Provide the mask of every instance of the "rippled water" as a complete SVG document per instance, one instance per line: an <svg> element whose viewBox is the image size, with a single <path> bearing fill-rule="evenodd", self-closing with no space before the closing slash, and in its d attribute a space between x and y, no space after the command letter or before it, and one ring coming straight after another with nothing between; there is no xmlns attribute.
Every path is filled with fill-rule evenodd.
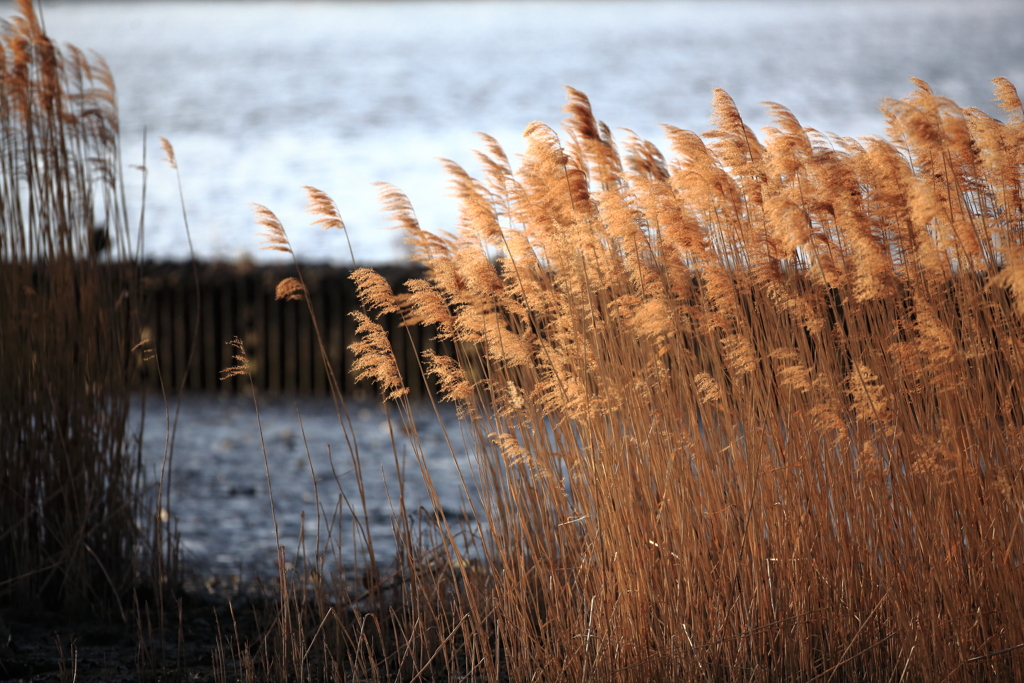
<svg viewBox="0 0 1024 683"><path fill-rule="evenodd" d="M197 251L201 258L259 257L248 202L267 204L284 219L301 259L344 261L348 256L341 237L308 227L300 185L316 185L335 197L349 226L361 261L387 261L399 256L395 233L381 232L373 181L388 181L408 190L425 228L451 228L455 212L435 157L450 157L472 168L476 130L493 134L513 152L521 148L520 133L532 119L558 124L566 84L587 91L600 118L658 141L660 122L701 131L707 129L712 87L727 89L755 128L769 123L758 102L771 99L789 106L806 125L850 135L882 132L878 101L910 92L909 76L921 77L960 103L992 110L990 78L1003 75L1024 86L1024 3L1019 0L757 0L480 2L69 2L44 5L48 33L105 55L119 85L125 163L140 164L144 128L148 131L150 177L146 247L153 258L180 259L187 255L174 178L159 159L155 136L169 137L176 147ZM128 170L129 196L137 212L141 174Z"/></svg>
<svg viewBox="0 0 1024 683"><path fill-rule="evenodd" d="M292 560L300 546L300 532L305 531L305 549L312 558L318 530L317 499L321 505L320 538L327 536L323 513L335 521L331 535L342 542L341 565L350 567L355 556L352 512L362 520L364 512L349 450L332 401L314 398L260 397L258 423L252 398L243 396L186 395L181 405L172 460L170 512L177 521L184 556L193 569L217 575L271 576L276 573L277 544L259 424L265 445L281 542ZM373 539L375 556L385 563L395 553L392 518L399 505L399 468L403 469L404 494L408 512L415 517L421 509L432 514L434 510L406 435L392 410L395 444L382 406L370 403L348 403L358 445L366 500L365 513ZM459 471L465 476L470 497L476 493L454 410L443 406L439 418L428 404L415 408L416 428L443 512L454 521L472 514ZM143 453L148 482L157 482L164 457L168 418L175 413L150 396L143 411L140 396L133 402L132 425L144 414ZM352 510L339 501L339 491L352 503ZM446 426L454 448L449 447L442 424Z"/></svg>

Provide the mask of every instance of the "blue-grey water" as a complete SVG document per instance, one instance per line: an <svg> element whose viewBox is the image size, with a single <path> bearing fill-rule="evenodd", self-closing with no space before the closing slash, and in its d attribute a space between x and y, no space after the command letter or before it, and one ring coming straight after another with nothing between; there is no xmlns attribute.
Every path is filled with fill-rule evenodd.
<svg viewBox="0 0 1024 683"><path fill-rule="evenodd" d="M402 420L392 408L390 425L382 405L368 402L350 402L347 406L359 451L366 504L364 509L350 451L333 402L320 398L272 396L259 397L259 421L252 397L192 394L183 396L171 459L164 458L169 422L173 420L177 403L166 405L155 395L134 398L131 425L137 430L141 415L145 415L141 452L151 490L160 480L161 467L170 488L170 501L162 501L180 534L183 556L191 570L218 576L275 576L278 542L285 547L289 563L303 550L311 560L316 553L318 531L330 562L349 567L366 562L365 541L352 524L357 520L371 532L375 557L386 564L395 553L392 519L400 516L399 499L403 494L408 515L431 524L434 508ZM472 517L476 493L466 443L462 440L454 409L445 404L436 414L428 403L414 406L415 429L444 515L455 525ZM276 533L271 505L271 486L278 527ZM325 547L329 535L335 545Z"/></svg>
<svg viewBox="0 0 1024 683"><path fill-rule="evenodd" d="M726 88L756 130L769 122L759 103L768 100L788 105L805 125L846 135L876 134L884 130L878 102L910 92L909 76L921 77L958 102L993 112L990 78L1001 75L1024 85L1024 3L1019 0L603 0L538 1L440 0L428 2L46 2L42 13L50 35L104 55L118 84L125 164L141 164L144 129L148 132L147 254L161 260L188 256L173 174L161 160L156 136L168 137L176 148L196 251L200 258L270 257L259 249L248 203L266 204L284 219L300 259L347 262L343 237L309 227L301 185L314 185L334 196L349 227L359 261L384 262L401 256L399 236L384 230L372 182L387 181L407 190L426 229L451 229L456 212L436 157L452 158L472 169L476 130L492 134L512 152L521 150L521 132L534 119L558 125L567 84L587 92L599 118L659 142L661 122L702 132L707 129L712 87ZM137 216L141 191L141 172L128 168L128 197Z"/></svg>

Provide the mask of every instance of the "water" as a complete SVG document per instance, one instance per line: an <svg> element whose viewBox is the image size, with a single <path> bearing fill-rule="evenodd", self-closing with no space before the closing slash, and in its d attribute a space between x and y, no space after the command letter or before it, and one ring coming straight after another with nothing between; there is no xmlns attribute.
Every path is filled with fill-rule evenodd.
<svg viewBox="0 0 1024 683"><path fill-rule="evenodd" d="M276 575L277 544L267 473L268 466L281 544L285 546L289 562L303 546L311 558L315 552L318 529L317 500L321 504L319 530L322 539L328 535L325 520L333 520L332 539L341 543L341 553L333 557L344 567L351 567L358 556L365 567L362 543L353 543L353 512L360 521L367 518L377 560L387 563L396 551L391 521L398 512L401 468L406 507L412 517L423 514L431 518L434 510L405 432L392 409L395 444L382 406L371 403L349 403L363 474L366 508L362 506L352 460L332 402L321 398L260 397L258 423L252 398L243 396L186 395L182 401L171 467L170 511L181 535L181 547L188 566L198 573L246 578ZM416 428L442 509L453 524L473 516L468 497L476 499L466 444L462 441L454 409L442 405L439 418L427 404L414 407ZM173 420L174 406L167 412L162 402L151 396L146 400L143 451L147 482L157 482L164 457L168 417ZM133 403L131 424L135 429L143 412L140 396ZM352 503L339 505L339 491ZM268 458L265 466L260 426ZM442 424L446 426L453 448L449 447Z"/></svg>
<svg viewBox="0 0 1024 683"><path fill-rule="evenodd" d="M521 150L521 132L532 119L558 125L566 84L587 92L600 119L660 142L660 122L700 131L707 130L712 87L726 88L755 129L769 123L759 103L767 99L787 105L805 125L849 135L881 133L880 100L910 92L909 75L926 79L941 93L993 113L990 77L1005 76L1024 87L1024 4L1020 0L935 1L743 0L556 2L69 2L44 5L45 27L54 38L98 51L107 59L118 82L125 164L141 164L144 128L147 132L149 177L146 252L155 259L182 259L188 254L173 175L161 161L156 136L168 137L175 145L198 257L271 259L260 251L248 203L269 205L285 221L300 259L347 262L343 237L309 227L301 185L317 185L335 198L350 229L359 261L386 262L401 257L400 237L384 230L372 182L387 181L407 190L426 229L452 228L456 212L436 157L452 158L473 170L474 131L490 132L512 152ZM138 215L141 173L127 169L133 215Z"/></svg>

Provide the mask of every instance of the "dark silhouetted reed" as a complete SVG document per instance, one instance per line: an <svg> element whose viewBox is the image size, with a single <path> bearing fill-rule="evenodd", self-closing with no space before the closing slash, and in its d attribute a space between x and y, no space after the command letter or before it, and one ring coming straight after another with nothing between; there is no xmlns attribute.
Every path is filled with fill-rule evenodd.
<svg viewBox="0 0 1024 683"><path fill-rule="evenodd" d="M135 579L138 466L125 431L129 402L129 377L134 276L122 192L114 85L105 64L71 47L60 49L42 32L30 1L19 1L20 15L0 29L0 346L0 603L18 602L72 610L104 606L124 615L123 598Z"/></svg>

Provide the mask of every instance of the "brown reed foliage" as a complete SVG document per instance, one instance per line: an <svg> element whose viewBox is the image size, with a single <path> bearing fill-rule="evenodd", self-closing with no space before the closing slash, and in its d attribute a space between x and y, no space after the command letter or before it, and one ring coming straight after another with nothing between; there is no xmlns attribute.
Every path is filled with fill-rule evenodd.
<svg viewBox="0 0 1024 683"><path fill-rule="evenodd" d="M347 491L332 461L332 474L338 489L333 496L321 491L310 457L310 472L315 488L316 537L306 540L304 523L299 549L279 548L279 572L268 608L257 611L261 626L257 639L236 629L219 630L214 655L215 680L416 680L437 678L445 672L465 670L464 642L471 627L468 613L484 604L470 596L479 594L485 578L477 562L464 558L455 545L461 534L447 525L440 500L433 494L434 514L408 509L400 476L392 502L397 555L387 567L376 564L357 438L340 386L332 372L299 262L295 260L297 276L284 278L277 287L277 299L306 300L327 371L329 387L343 432L356 491ZM361 361L352 367L388 390L387 397L403 406L393 424L389 414L396 470L401 471L399 433L413 436L408 445L422 471L429 477L407 394L386 333L375 320L382 314L398 312L399 308L373 304L374 293L392 296L390 286L373 271L358 268L355 272L365 311L355 312L362 340L355 345ZM283 225L269 208L253 205L264 249L295 255ZM318 189L307 187L314 224L345 230L336 205ZM234 366L221 371L222 378L249 377L259 426L259 406L243 341L232 339ZM340 520L347 511L352 521L351 549L347 546ZM271 470L264 447L264 458L273 513L274 499ZM275 513L275 535L279 532Z"/></svg>
<svg viewBox="0 0 1024 683"><path fill-rule="evenodd" d="M674 157L668 160L650 143L629 135L620 151L581 93L570 90L565 144L542 123L527 128L527 150L515 174L495 141L486 138L483 181L448 163L463 212L457 234L437 238L410 224L401 194L389 190L387 199L430 275L395 298L364 287L374 306L403 306L410 323L435 325L459 350L456 358L426 357L445 398L460 402L472 422L487 519L486 554L493 588L473 599L492 615L466 643L484 662L500 648L511 680L697 680L1020 680L1024 627L1021 480L1024 416L1021 409L1024 215L1024 110L1012 84L995 79L1005 123L939 96L923 81L909 97L883 104L889 138L840 138L803 127L784 106L768 104L775 123L759 141L722 90L713 97L713 130L703 136L666 126Z"/></svg>
<svg viewBox="0 0 1024 683"><path fill-rule="evenodd" d="M114 85L106 64L71 47L60 49L44 34L28 0L21 0L20 15L0 29L0 371L0 601L79 611L90 609L125 611L121 599L133 583L137 545L138 461L132 456L125 425L129 406L129 379L134 273L128 239L121 178Z"/></svg>
<svg viewBox="0 0 1024 683"><path fill-rule="evenodd" d="M921 80L911 96L883 104L888 138L847 139L803 127L786 107L768 104L775 121L761 140L746 126L729 95L715 91L711 131L702 135L666 126L672 158L630 133L620 147L581 93L570 89L564 144L553 129L537 122L526 129L527 148L516 171L495 140L485 136L482 180L446 161L462 211L456 233L438 236L421 230L407 197L383 185L381 198L429 273L397 295L370 270L355 274L362 302L357 371L377 382L416 441L412 409L376 315L399 309L409 325L431 325L457 349L454 357L423 353L423 371L438 379L439 398L459 403L481 493L476 566L442 513L433 519L437 553L426 563L400 505L397 597L383 598L380 579L366 583L377 608L361 613L343 584L281 611L279 633L292 635L292 677L546 681L1007 681L1024 679L1024 602L1022 522L1024 243L1024 109L1012 84L995 79L1005 122L937 95ZM277 219L270 247L288 245ZM302 287L286 281L281 296L300 295ZM340 604L364 617L340 619ZM444 591L424 576L444 576ZM398 666L411 657L426 668ZM314 648L323 666L309 668Z"/></svg>

